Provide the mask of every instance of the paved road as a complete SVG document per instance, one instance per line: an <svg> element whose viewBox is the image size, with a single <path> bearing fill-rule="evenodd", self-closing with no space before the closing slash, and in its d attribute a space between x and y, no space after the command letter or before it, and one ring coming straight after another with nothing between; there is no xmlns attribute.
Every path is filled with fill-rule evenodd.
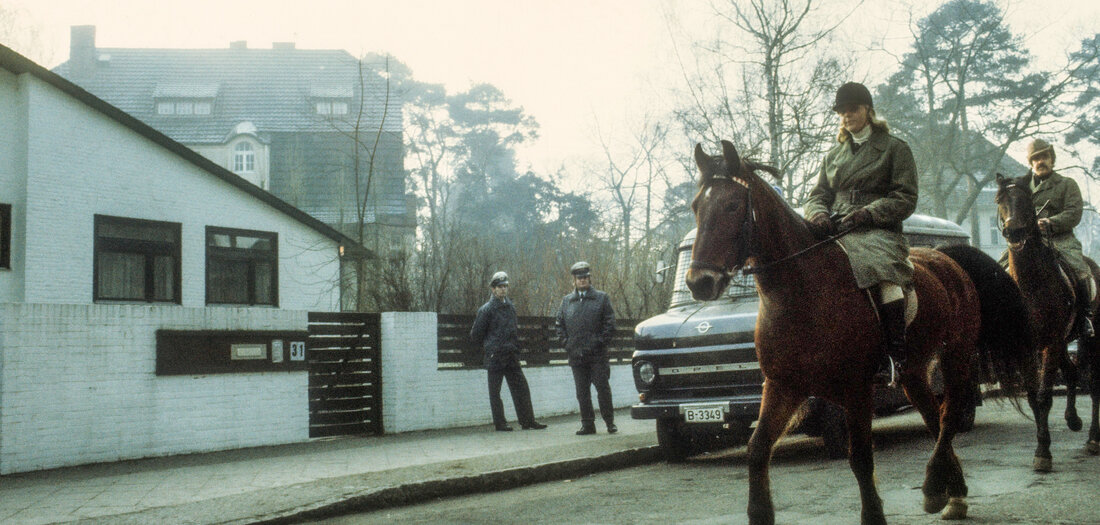
<svg viewBox="0 0 1100 525"><path fill-rule="evenodd" d="M747 494L743 447L698 457L683 464L656 464L490 494L445 499L432 503L337 518L319 523L332 524L391 523L697 523L744 523ZM957 439L957 447L970 486L970 524L1046 524L1079 525L1100 523L1100 457L1089 456L1082 450L1086 434L1069 432L1061 420L1052 420L1055 472L1040 475L1030 470L1034 445L1034 425L1006 404L989 403L979 409L977 429ZM773 461L772 480L778 523L804 525L857 523L859 509L858 492L846 461L825 459L819 439L788 437ZM876 462L879 487L890 524L924 524L943 523L939 516L922 513L920 487L925 463L933 445L914 412L880 420L876 425ZM1061 414L1065 401L1058 397L1053 414Z"/></svg>

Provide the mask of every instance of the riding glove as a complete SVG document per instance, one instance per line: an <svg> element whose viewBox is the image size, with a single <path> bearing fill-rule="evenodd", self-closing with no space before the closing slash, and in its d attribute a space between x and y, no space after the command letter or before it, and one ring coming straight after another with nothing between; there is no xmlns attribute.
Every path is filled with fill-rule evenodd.
<svg viewBox="0 0 1100 525"><path fill-rule="evenodd" d="M824 239L832 235L836 232L836 227L829 216L824 213L819 213L810 220L808 225L815 238L820 239Z"/></svg>
<svg viewBox="0 0 1100 525"><path fill-rule="evenodd" d="M847 230L872 226L873 224L873 218L870 212L865 208L860 208L843 218L840 223L839 228L842 230Z"/></svg>

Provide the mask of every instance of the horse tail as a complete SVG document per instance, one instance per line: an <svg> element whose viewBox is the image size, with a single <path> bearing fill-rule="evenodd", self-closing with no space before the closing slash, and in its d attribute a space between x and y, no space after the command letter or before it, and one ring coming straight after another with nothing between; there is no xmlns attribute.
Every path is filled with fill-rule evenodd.
<svg viewBox="0 0 1100 525"><path fill-rule="evenodd" d="M1033 386L1036 376L1036 347L1028 310L1018 286L997 261L979 249L969 245L957 244L935 248L956 262L967 273L978 292L981 312L981 324L978 342L981 381L986 384L999 383L1002 393L1014 400Z"/></svg>

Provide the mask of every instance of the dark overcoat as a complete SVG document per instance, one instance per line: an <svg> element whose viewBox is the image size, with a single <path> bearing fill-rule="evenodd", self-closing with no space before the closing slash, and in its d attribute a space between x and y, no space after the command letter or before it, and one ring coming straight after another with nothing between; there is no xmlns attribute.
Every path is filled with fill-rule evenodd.
<svg viewBox="0 0 1100 525"><path fill-rule="evenodd" d="M1051 224L1051 234L1050 239L1054 247L1074 270L1079 279L1087 279L1090 275L1089 268L1084 260L1082 245L1075 236L1073 230L1081 221L1083 210L1083 201L1080 189L1075 180L1053 172L1033 190L1033 202L1039 214L1037 218L1048 218ZM1025 183L1031 185L1033 174L1029 173L1025 178Z"/></svg>
<svg viewBox="0 0 1100 525"><path fill-rule="evenodd" d="M846 215L864 207L870 212L874 227L850 233L839 240L847 254L859 288L867 288L887 281L903 287L911 286L913 267L908 259L909 245L902 233L902 221L914 212L918 196L918 176L912 152L906 142L891 135L885 130L875 129L868 140L854 153L850 140L839 143L826 153L816 183L804 207L805 216L810 219L820 213Z"/></svg>
<svg viewBox="0 0 1100 525"><path fill-rule="evenodd" d="M470 333L470 338L474 343L481 344L484 351L484 366L490 370L501 370L512 363L518 364L518 347L517 316L513 303L509 300L504 300L494 297L480 307Z"/></svg>
<svg viewBox="0 0 1100 525"><path fill-rule="evenodd" d="M608 360L607 347L613 338L615 327L614 312L609 298L606 293L590 287L582 297L579 291L566 295L562 300L556 319L555 326L558 337L568 354L570 366L577 366L597 360Z"/></svg>

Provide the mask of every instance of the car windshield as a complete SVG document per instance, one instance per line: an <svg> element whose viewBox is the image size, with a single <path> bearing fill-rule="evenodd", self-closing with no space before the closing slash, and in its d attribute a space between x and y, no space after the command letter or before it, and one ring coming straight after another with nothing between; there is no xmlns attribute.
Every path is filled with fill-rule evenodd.
<svg viewBox="0 0 1100 525"><path fill-rule="evenodd" d="M686 273L691 261L691 244L680 249L676 269L676 273L670 307L674 307L689 303L696 302L686 284ZM725 293L725 298L737 298L756 297L755 283L752 276L739 274L732 279Z"/></svg>

